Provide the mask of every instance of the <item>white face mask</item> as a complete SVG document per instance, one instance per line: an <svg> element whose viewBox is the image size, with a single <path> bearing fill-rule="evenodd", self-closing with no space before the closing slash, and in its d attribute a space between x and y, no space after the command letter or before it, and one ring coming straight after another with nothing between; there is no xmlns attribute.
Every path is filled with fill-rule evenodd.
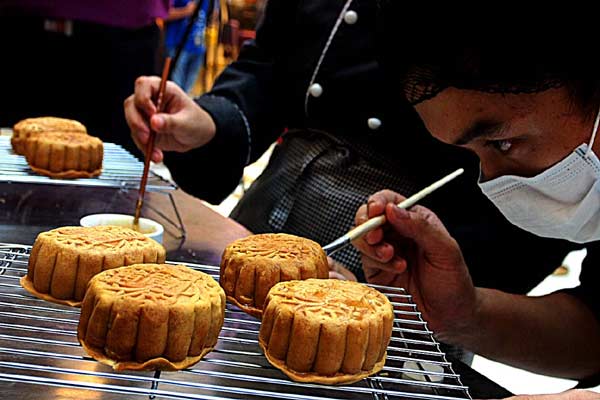
<svg viewBox="0 0 600 400"><path fill-rule="evenodd" d="M591 149L597 132L600 119L599 110L594 126L589 146L584 143L568 156L556 164L536 176L529 178L507 175L482 183L480 178L479 186L482 191L511 223L538 236L565 239L580 243L600 240L600 161Z"/></svg>

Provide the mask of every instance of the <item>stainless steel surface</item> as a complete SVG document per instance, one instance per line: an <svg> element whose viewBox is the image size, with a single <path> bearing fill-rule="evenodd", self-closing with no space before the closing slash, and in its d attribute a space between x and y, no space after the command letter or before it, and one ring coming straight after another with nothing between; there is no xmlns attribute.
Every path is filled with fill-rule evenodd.
<svg viewBox="0 0 600 400"><path fill-rule="evenodd" d="M110 187L126 189L138 189L143 170L143 163L119 145L111 143L104 143L104 157L102 174L95 178L77 179L53 179L33 173L23 156L13 153L9 137L2 136L0 140L0 181L19 183L35 183L55 185L68 185L102 187ZM170 190L176 189L175 185L152 173L148 178L147 190L151 191Z"/></svg>
<svg viewBox="0 0 600 400"><path fill-rule="evenodd" d="M410 298L402 289L376 287L390 298L395 310L395 323L384 369L376 375L348 386L331 386L293 382L267 362L257 343L260 322L228 304L224 324L217 347L202 360L191 368L178 372L116 372L88 357L77 342L76 333L80 310L39 300L29 294L19 286L19 278L26 273L30 246L0 243L0 397L26 399L130 399L142 396L159 399L285 399L299 400L372 398L377 399L471 399L469 392L444 356ZM218 278L218 267L193 264L185 264ZM411 366L405 366L404 362L411 362Z"/></svg>
<svg viewBox="0 0 600 400"><path fill-rule="evenodd" d="M104 156L102 173L98 177L81 179L54 179L34 173L29 167L24 156L15 154L10 143L10 137L2 136L0 140L0 182L7 183L51 185L78 187L110 188L126 191L139 189L144 164L133 155L119 145L111 143L104 143ZM176 218L170 218L164 215L161 211L154 209L165 221L179 232L178 238L185 238L186 232L181 217L171 194L177 187L174 183L167 181L150 170L146 190L167 196L173 208Z"/></svg>

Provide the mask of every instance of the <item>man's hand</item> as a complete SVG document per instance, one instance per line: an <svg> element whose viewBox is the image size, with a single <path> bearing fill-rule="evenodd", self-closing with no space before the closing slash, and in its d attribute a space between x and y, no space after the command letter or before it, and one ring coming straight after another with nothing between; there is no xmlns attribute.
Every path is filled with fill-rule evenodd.
<svg viewBox="0 0 600 400"><path fill-rule="evenodd" d="M195 10L196 6L196 2L194 1L189 1L184 8L185 16L188 17L192 15Z"/></svg>
<svg viewBox="0 0 600 400"><path fill-rule="evenodd" d="M159 90L160 78L156 77L140 77L136 80L134 93L124 101L125 117L130 128L132 137L138 148L144 153L151 129L156 132L155 148L151 158L155 163L163 160L163 151L172 151L185 152L204 145L212 139L216 132L216 127L210 115L199 106L180 88L172 82L167 83L164 95L164 112L158 114L154 100Z"/></svg>
<svg viewBox="0 0 600 400"><path fill-rule="evenodd" d="M360 224L373 217L384 214L388 222L382 227L374 230L352 244L362 253L363 268L368 282L381 285L403 287L411 294L424 318L439 338L452 344L454 336L472 329L476 314L477 304L476 292L472 282L457 242L452 238L435 214L422 206L414 206L409 210L400 209L395 205L406 198L387 189L373 195L366 205L361 206L356 215L355 224Z"/></svg>

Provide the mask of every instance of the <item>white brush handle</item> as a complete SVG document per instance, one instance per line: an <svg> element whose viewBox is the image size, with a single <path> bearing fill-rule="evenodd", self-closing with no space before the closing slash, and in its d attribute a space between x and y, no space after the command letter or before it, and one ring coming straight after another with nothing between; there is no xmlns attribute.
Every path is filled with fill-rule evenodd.
<svg viewBox="0 0 600 400"><path fill-rule="evenodd" d="M412 206L429 194L433 192L463 173L465 169L461 168L448 175L420 191L396 205L400 208L406 209ZM370 231L384 224L386 221L385 215L380 215L380 216L372 218L360 225L354 228L344 235L351 241L359 238Z"/></svg>

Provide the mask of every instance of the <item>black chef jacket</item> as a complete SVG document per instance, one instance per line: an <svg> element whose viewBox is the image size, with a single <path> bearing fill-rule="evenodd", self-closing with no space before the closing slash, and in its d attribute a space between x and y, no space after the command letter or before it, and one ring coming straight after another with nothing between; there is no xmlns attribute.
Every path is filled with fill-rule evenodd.
<svg viewBox="0 0 600 400"><path fill-rule="evenodd" d="M274 141L281 137L267 168L246 194L231 216L254 232L281 231L305 236L325 244L347 231L353 224L354 213L373 191L389 188L408 195L461 166L468 172L424 200L422 204L435 211L460 245L476 286L494 288L513 293L526 293L561 264L567 252L580 246L564 241L536 237L510 224L479 190L476 184L479 168L476 158L465 151L439 143L429 135L412 108L404 103L401 95L388 90L376 60L374 37L376 2L371 0L270 0L259 25L256 40L245 43L238 59L222 73L211 92L196 100L214 118L218 135L206 147L183 154L168 154L166 161L176 180L186 191L215 203L226 196L238 184L244 165L258 158ZM592 283L600 271L586 261L583 267L585 280L575 293L599 313ZM358 272L357 257L342 258L354 272ZM587 251L597 253L596 245L589 245ZM400 57L402 45L399 37L398 48Z"/></svg>

